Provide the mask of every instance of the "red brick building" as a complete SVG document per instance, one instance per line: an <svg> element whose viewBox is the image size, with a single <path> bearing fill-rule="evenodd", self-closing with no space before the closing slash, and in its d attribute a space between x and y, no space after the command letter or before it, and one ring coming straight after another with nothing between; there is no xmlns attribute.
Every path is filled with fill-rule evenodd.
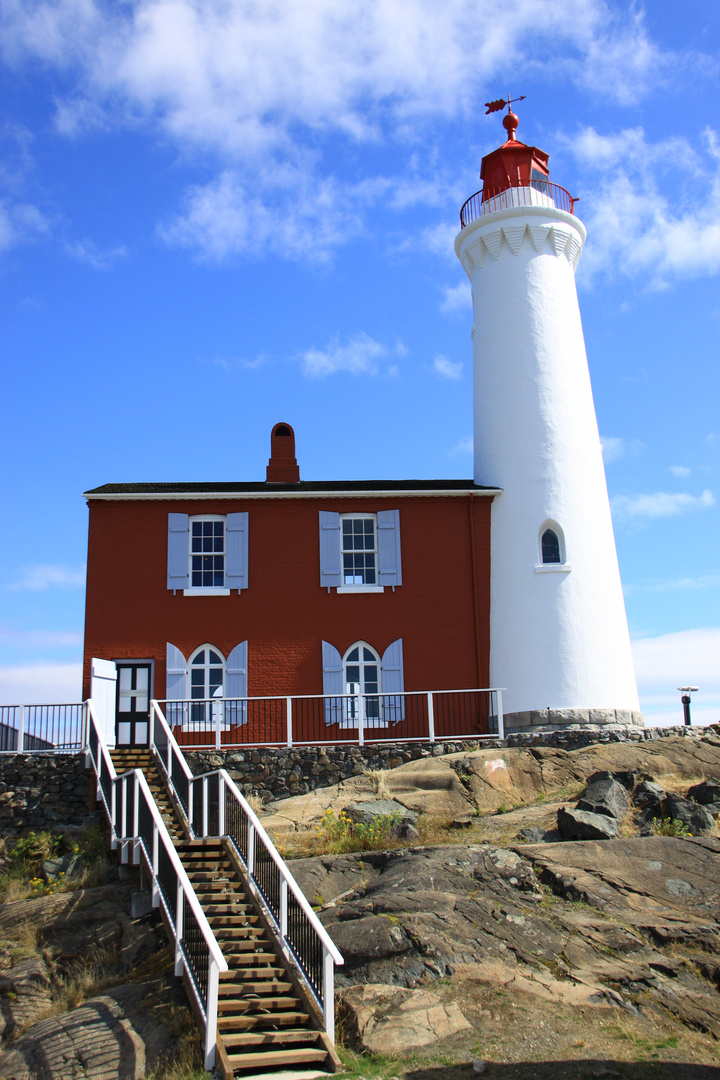
<svg viewBox="0 0 720 1080"><path fill-rule="evenodd" d="M376 694L481 687L489 685L490 518L493 490L465 480L312 482L300 481L291 427L278 423L271 434L271 455L265 482L108 484L85 493L90 508L84 660L84 696L90 696L94 657L112 662L116 668L118 720L129 723L145 719L148 699L233 699L345 693ZM325 725L341 719L325 705Z"/></svg>

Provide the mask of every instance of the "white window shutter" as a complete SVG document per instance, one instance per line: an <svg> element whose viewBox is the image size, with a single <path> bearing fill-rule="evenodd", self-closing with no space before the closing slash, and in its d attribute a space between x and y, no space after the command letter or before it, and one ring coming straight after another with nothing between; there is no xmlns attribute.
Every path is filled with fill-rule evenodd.
<svg viewBox="0 0 720 1080"><path fill-rule="evenodd" d="M383 586L397 586L402 585L399 510L384 510L377 513L378 545L378 583Z"/></svg>
<svg viewBox="0 0 720 1080"><path fill-rule="evenodd" d="M340 515L336 512L319 511L320 571L320 583L322 587L339 587L342 583L341 566Z"/></svg>
<svg viewBox="0 0 720 1080"><path fill-rule="evenodd" d="M405 718L405 698L401 696L391 696L395 694L400 695L404 690L403 656L402 639L400 638L390 644L383 654L381 665L383 714L390 724L396 724Z"/></svg>
<svg viewBox="0 0 720 1080"><path fill-rule="evenodd" d="M228 656L226 664L225 699L233 699L227 701L225 709L225 717L226 723L237 726L247 723L247 701L238 699L247 699L247 664L248 644L247 639L233 648ZM248 516L246 515L231 515L235 516Z"/></svg>
<svg viewBox="0 0 720 1080"><path fill-rule="evenodd" d="M189 514L171 513L168 516L168 567L167 588L172 590L179 589L187 589L189 585L189 542L188 538L189 526Z"/></svg>
<svg viewBox="0 0 720 1080"><path fill-rule="evenodd" d="M338 650L330 643L323 641L322 646L323 680L323 694L342 694L344 690L342 658ZM327 725L341 722L342 714L342 697L337 698L326 698L324 702L325 721Z"/></svg>
<svg viewBox="0 0 720 1080"><path fill-rule="evenodd" d="M187 698L187 672L186 659L182 652L174 645L166 642L166 698L168 702L166 706L166 717L169 727L182 726L187 706L183 705L173 705L172 701L182 701Z"/></svg>
<svg viewBox="0 0 720 1080"><path fill-rule="evenodd" d="M248 530L249 516L247 512L227 514L226 523L226 562L225 585L228 589L237 588L239 593L244 589L248 588Z"/></svg>

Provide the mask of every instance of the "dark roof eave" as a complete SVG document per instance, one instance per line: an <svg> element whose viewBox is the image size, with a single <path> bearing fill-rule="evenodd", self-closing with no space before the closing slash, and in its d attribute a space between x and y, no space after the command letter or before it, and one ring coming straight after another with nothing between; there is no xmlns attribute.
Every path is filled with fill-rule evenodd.
<svg viewBox="0 0 720 1080"><path fill-rule="evenodd" d="M475 493L483 495L498 494L501 488L475 484L470 479L455 480L381 480L301 482L293 484L269 484L265 482L240 483L232 482L148 483L106 484L83 493L85 498L103 500L126 499L191 499L221 497L236 498L311 497L325 495L408 495L430 494L445 495Z"/></svg>

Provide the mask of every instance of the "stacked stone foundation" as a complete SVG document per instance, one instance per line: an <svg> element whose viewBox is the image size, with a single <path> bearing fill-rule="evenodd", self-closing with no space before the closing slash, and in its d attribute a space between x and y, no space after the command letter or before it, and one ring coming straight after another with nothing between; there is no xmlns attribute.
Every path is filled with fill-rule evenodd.
<svg viewBox="0 0 720 1080"><path fill-rule="evenodd" d="M644 727L644 718L641 711L609 708L599 709L592 708L582 709L555 709L549 708L508 713L504 715L505 734L528 732L538 733L587 730L592 731L609 727L620 729Z"/></svg>

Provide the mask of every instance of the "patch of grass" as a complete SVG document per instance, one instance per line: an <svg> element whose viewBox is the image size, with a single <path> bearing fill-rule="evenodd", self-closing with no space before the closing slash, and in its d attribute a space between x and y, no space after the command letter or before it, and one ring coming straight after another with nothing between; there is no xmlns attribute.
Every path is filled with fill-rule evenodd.
<svg viewBox="0 0 720 1080"><path fill-rule="evenodd" d="M339 1045L336 1048L342 1062L343 1068L342 1076L362 1078L366 1080L381 1080L395 1080L396 1076L407 1071L414 1063L414 1055L405 1055L401 1058L395 1056L365 1053L361 1053Z"/></svg>
<svg viewBox="0 0 720 1080"><path fill-rule="evenodd" d="M400 813L377 816L367 823L354 822L344 810L337 814L329 808L323 815L316 829L325 852L334 853L379 850L390 845L393 839L390 835L393 828L400 820Z"/></svg>
<svg viewBox="0 0 720 1080"><path fill-rule="evenodd" d="M207 1080L208 1075L203 1068L202 1042L200 1032L188 1008L176 1005L157 1007L156 1015L175 1037L175 1051L172 1056L157 1066L150 1072L146 1074L146 1080Z"/></svg>
<svg viewBox="0 0 720 1080"><path fill-rule="evenodd" d="M375 795L381 799L392 799L393 797L387 786L387 770L368 770L364 775L370 782L374 789Z"/></svg>
<svg viewBox="0 0 720 1080"><path fill-rule="evenodd" d="M4 872L0 878L0 903L8 903L23 899L31 899L59 892L91 887L103 883L110 859L110 848L107 833L95 826L89 826L77 837L61 832L33 831L6 847L8 861ZM63 873L55 880L46 882L42 875L42 866L45 860L62 856L70 853L78 855L86 865L81 874L67 880Z"/></svg>

